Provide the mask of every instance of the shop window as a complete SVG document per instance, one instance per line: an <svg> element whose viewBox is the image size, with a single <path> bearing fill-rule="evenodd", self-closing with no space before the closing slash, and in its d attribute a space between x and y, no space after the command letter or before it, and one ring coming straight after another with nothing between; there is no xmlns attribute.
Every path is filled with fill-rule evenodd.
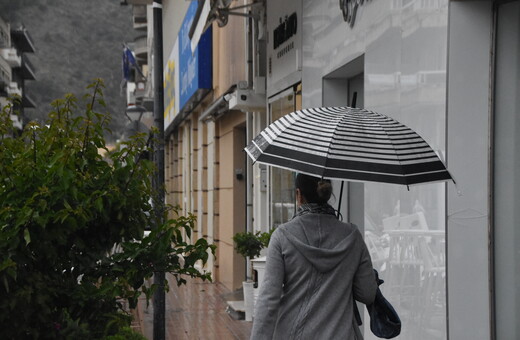
<svg viewBox="0 0 520 340"><path fill-rule="evenodd" d="M286 222L294 215L296 207L294 181L296 173L292 171L275 167L271 167L270 172L270 223L272 227L276 227ZM269 123L273 122L285 115L296 110L301 109L301 85L285 91L273 97L269 101Z"/></svg>

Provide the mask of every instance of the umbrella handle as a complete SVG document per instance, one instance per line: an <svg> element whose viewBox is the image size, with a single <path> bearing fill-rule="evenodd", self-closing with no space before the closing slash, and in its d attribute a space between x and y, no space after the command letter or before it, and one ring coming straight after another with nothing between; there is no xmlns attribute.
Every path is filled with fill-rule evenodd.
<svg viewBox="0 0 520 340"><path fill-rule="evenodd" d="M344 184L344 181L341 181L341 185L340 189L339 200L337 211L337 217L339 220L341 204L342 200Z"/></svg>

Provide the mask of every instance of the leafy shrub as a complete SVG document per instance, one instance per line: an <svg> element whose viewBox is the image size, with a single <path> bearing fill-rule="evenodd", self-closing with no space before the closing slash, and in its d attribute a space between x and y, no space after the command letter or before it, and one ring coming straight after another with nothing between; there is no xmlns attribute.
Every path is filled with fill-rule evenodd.
<svg viewBox="0 0 520 340"><path fill-rule="evenodd" d="M192 214L166 220L169 207L158 214L152 212L150 199L154 194L151 181L154 171L153 163L144 157L150 140L146 134L137 135L113 152L109 152L104 137L110 115L93 110L95 106L103 108L102 81L98 79L88 87L92 92L83 98L85 109L80 111L78 101L73 95L54 101L47 121L42 124L31 122L19 133L15 133L11 123L12 106L5 107L0 115L0 326L0 339L57 339L64 338L97 339L116 334L129 325L131 318L124 307L126 301L131 308L136 306L138 297L144 293L149 300L157 285L145 286L144 282L160 271L173 273L178 285L185 283L183 275L210 279L210 273L201 273L194 267L197 262L205 263L215 248L204 239L187 242L183 235L190 237L195 219ZM146 237L143 232L147 226L154 226L153 231ZM99 150L107 152L106 158L100 155Z"/></svg>
<svg viewBox="0 0 520 340"><path fill-rule="evenodd" d="M236 233L233 237L234 244L234 248L238 254L242 255L245 259L249 258L252 259L260 255L262 249L267 248L271 237L272 233L275 229L274 228L267 232L256 231L255 233L251 232L242 232ZM251 273L248 274L251 279L253 276L253 269L251 266Z"/></svg>
<svg viewBox="0 0 520 340"><path fill-rule="evenodd" d="M128 327L123 327L117 334L110 336L107 337L103 340L147 340L146 338L138 333L135 332Z"/></svg>
<svg viewBox="0 0 520 340"><path fill-rule="evenodd" d="M264 248L266 248L268 247L271 236L275 229L274 227L267 232L261 232L257 234L258 237Z"/></svg>
<svg viewBox="0 0 520 340"><path fill-rule="evenodd" d="M233 235L233 240L235 244L235 249L239 255L240 253L245 259L246 257L253 258L260 255L260 251L263 249L263 245L258 237L258 233L246 232L240 232Z"/></svg>
<svg viewBox="0 0 520 340"><path fill-rule="evenodd" d="M256 233L250 232L242 232L236 233L233 237L236 252L241 255L245 258L247 257L252 258L259 256L262 249L267 248L272 233L275 229L272 229L268 232L263 232L257 231Z"/></svg>

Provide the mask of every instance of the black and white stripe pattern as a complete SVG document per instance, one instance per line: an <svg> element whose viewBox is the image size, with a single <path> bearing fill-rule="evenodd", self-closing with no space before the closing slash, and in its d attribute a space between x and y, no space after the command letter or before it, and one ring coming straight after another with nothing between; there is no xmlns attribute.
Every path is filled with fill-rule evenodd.
<svg viewBox="0 0 520 340"><path fill-rule="evenodd" d="M250 157L257 162L331 179L378 182L411 185L421 183L449 180L451 177L444 165L428 144L413 130L389 117L369 110L345 107L327 107L307 109L290 113L271 124L258 135L245 149Z"/></svg>

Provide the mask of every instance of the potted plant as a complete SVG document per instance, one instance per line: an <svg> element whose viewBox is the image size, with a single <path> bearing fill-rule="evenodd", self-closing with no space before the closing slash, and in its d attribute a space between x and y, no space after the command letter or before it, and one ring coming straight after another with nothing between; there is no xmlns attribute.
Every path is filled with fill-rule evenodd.
<svg viewBox="0 0 520 340"><path fill-rule="evenodd" d="M262 249L267 247L269 242L270 237L273 230L266 232L241 232L237 233L232 237L235 245L235 250L247 260L250 260L260 255ZM251 271L247 273L247 277L243 284L245 315L246 321L252 321L252 315L254 307L254 286L255 282L253 280L254 275L253 267L249 266Z"/></svg>
<svg viewBox="0 0 520 340"><path fill-rule="evenodd" d="M260 232L252 233L254 232L239 232L234 235L233 239L237 253L241 255L246 259L252 259L257 256L259 256L261 251L264 247L260 239ZM250 280L252 279L252 272L247 273L247 279Z"/></svg>

